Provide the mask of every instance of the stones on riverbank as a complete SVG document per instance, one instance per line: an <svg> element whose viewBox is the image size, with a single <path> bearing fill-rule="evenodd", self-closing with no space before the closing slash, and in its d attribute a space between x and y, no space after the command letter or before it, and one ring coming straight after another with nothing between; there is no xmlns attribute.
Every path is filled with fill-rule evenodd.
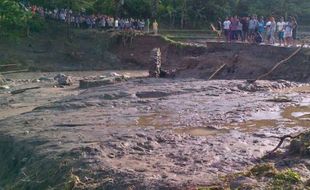
<svg viewBox="0 0 310 190"><path fill-rule="evenodd" d="M121 75L117 73L111 73L106 76L102 76L93 78L85 79L79 81L79 87L80 89L84 89L96 87L112 84L121 82L126 81L130 78L129 77L125 75Z"/></svg>
<svg viewBox="0 0 310 190"><path fill-rule="evenodd" d="M73 80L71 76L66 76L68 75L62 74L61 73L57 75L54 77L54 81L55 79L58 83L58 85L65 85L69 86L73 84Z"/></svg>

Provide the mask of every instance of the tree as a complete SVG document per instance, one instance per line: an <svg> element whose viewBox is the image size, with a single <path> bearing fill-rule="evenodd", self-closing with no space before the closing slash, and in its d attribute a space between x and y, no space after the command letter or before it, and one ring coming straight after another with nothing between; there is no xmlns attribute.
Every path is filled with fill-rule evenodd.
<svg viewBox="0 0 310 190"><path fill-rule="evenodd" d="M14 37L19 35L26 34L28 26L28 22L31 18L31 14L24 9L18 2L19 1L11 0L0 0L0 35L3 36L12 36Z"/></svg>

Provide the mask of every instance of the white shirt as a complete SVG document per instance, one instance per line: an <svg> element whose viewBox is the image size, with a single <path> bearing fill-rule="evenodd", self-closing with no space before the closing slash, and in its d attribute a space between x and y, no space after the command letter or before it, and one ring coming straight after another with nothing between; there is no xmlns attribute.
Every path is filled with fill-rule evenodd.
<svg viewBox="0 0 310 190"><path fill-rule="evenodd" d="M277 25L277 31L281 31L280 32L284 31L284 27L286 23L284 22L278 22Z"/></svg>
<svg viewBox="0 0 310 190"><path fill-rule="evenodd" d="M115 27L118 27L118 20L115 20Z"/></svg>
<svg viewBox="0 0 310 190"><path fill-rule="evenodd" d="M224 30L229 30L230 28L231 22L229 20L225 20L227 21L224 21L223 26Z"/></svg>

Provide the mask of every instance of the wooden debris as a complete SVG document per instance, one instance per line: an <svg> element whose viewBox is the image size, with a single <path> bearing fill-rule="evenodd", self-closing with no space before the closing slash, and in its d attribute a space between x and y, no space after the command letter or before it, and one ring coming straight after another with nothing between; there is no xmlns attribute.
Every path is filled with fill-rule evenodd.
<svg viewBox="0 0 310 190"><path fill-rule="evenodd" d="M252 83L253 83L258 80L260 80L265 77L269 75L277 68L282 64L288 61L292 58L299 53L304 46L304 44L301 45L301 46L288 57L287 58L282 60L275 65L271 70L264 74L260 76L255 79L251 79L247 80L247 82Z"/></svg>
<svg viewBox="0 0 310 190"><path fill-rule="evenodd" d="M276 147L271 151L268 153L269 155L273 153L278 150L278 147L279 149L285 140L286 139L295 139L299 137L305 133L306 132L301 132L303 133L300 133L296 135L285 135L281 137L277 137L273 136L271 137L280 139L280 141Z"/></svg>
<svg viewBox="0 0 310 190"><path fill-rule="evenodd" d="M220 66L222 67L220 67L210 76L208 80L210 80L223 69L226 65L226 63L222 65Z"/></svg>
<svg viewBox="0 0 310 190"><path fill-rule="evenodd" d="M22 93L28 90L38 89L42 87L31 87L29 88L20 89L12 91L11 90L11 94L15 95L16 94Z"/></svg>

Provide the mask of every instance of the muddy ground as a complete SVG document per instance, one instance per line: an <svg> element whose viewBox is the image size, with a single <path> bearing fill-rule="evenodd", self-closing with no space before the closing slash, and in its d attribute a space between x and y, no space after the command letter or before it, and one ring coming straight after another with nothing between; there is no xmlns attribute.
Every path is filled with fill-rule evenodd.
<svg viewBox="0 0 310 190"><path fill-rule="evenodd" d="M295 47L290 48L241 44L211 43L203 44L174 42L159 36L140 36L134 39L132 44L121 44L107 45L108 34L93 31L93 35L81 33L75 33L78 40L57 46L56 42L66 39L58 38L51 42L48 38L40 40L30 39L17 46L0 47L8 49L1 52L0 59L8 60L13 59L27 61L32 68L49 71L62 70L76 70L64 73L73 77L73 86L59 86L53 78L59 73L31 73L3 74L5 85L0 88L0 183L0 189L167 189L197 189L198 187L237 188L226 181L225 176L246 170L261 162L264 155L275 148L280 140L276 137L307 131L310 124L309 116L310 110L310 53L308 48L303 48L291 59L280 66L268 76L254 83L248 83L246 79L254 79L267 72L278 62L286 58L295 51ZM169 79L147 78L149 65L150 51L154 48L161 48L163 69L174 71L176 77ZM87 89L79 89L79 80L93 78L103 79L115 76L114 72L126 75L125 79L115 83ZM310 179L310 165L295 160L294 165L289 165L291 157L283 165L288 166L301 175L304 182ZM225 67L214 76L213 80L206 80L225 62ZM253 187L264 187L264 182L252 180ZM75 72L88 69L106 69L105 71ZM17 90L34 87L36 88L15 94ZM279 151L284 152L288 143L287 139ZM279 157L272 157L270 162L279 163ZM119 69L111 72L107 69ZM54 36L52 30L48 35ZM138 71L123 70L127 68ZM242 186L242 181L236 183Z"/></svg>
<svg viewBox="0 0 310 190"><path fill-rule="evenodd" d="M123 82L84 90L78 89L78 80L90 76L108 74L107 73L68 73L74 76L74 86L59 88L53 80L54 73L31 73L20 75L8 75L4 77L12 80L8 83L13 89L1 90L0 104L1 108L0 116L1 136L0 147L2 163L0 173L0 188L5 189L163 189L192 189L222 184L221 180L223 176L244 170L260 162L261 158L275 147L279 141L276 137L308 130L310 123L310 89L308 84L284 81L258 81L254 84L250 84L243 80L207 80L186 78L171 79L133 78ZM8 93L16 89L37 86L41 88L14 95ZM147 72L136 72L128 71L124 73L133 77L147 75ZM310 172L306 167L302 170L296 169L306 179L310 177ZM279 150L284 151L284 146Z"/></svg>

